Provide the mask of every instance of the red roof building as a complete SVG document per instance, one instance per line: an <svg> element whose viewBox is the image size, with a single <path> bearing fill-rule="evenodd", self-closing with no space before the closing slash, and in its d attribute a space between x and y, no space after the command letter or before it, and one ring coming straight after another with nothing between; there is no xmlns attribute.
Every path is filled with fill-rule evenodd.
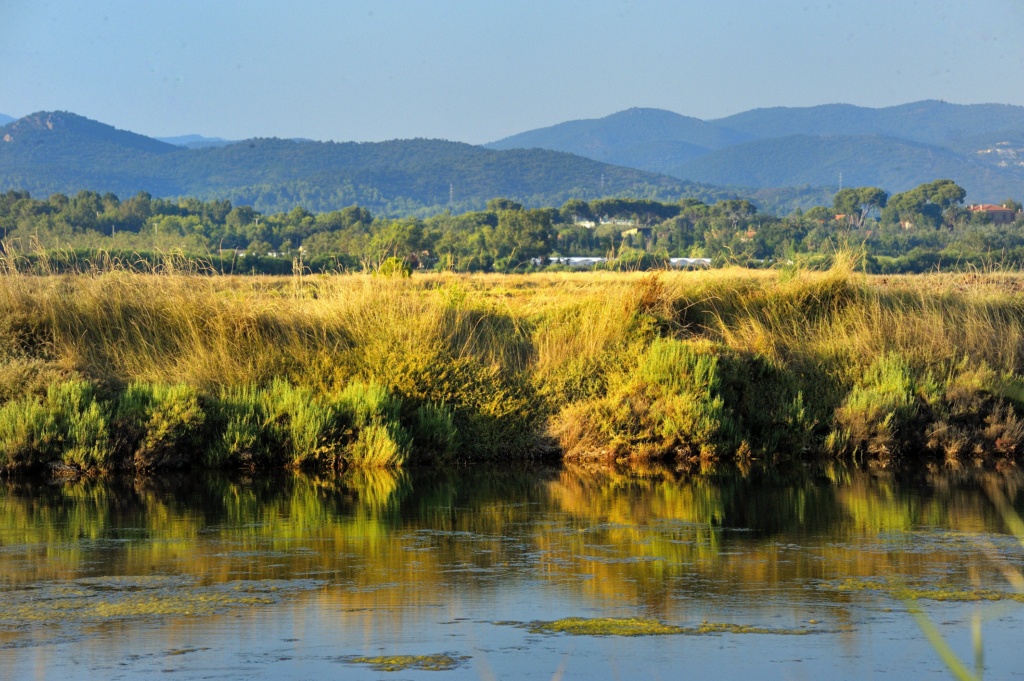
<svg viewBox="0 0 1024 681"><path fill-rule="evenodd" d="M1020 213L1003 206L991 204L977 204L966 207L968 210L975 213L983 213L987 214L993 224L998 224L1005 225L1013 223Z"/></svg>

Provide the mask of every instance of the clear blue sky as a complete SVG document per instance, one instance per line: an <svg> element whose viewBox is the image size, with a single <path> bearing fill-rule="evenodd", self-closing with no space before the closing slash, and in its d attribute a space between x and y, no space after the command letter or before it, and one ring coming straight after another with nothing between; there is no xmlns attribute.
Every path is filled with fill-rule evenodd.
<svg viewBox="0 0 1024 681"><path fill-rule="evenodd" d="M963 103L997 102L1024 105L1024 0L746 0L629 2L621 0L360 0L269 2L234 0L0 0L0 112L16 117L40 110L67 110L154 137L194 133L235 139L262 136L364 141L412 137L436 137L478 143L571 119L600 117L633 106L657 107L707 119L765 106L800 106L839 102L878 107L931 98Z"/></svg>

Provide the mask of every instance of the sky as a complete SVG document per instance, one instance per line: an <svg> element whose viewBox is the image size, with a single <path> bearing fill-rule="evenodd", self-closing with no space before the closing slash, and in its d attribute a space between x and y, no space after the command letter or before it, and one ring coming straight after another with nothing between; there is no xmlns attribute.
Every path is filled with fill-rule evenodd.
<svg viewBox="0 0 1024 681"><path fill-rule="evenodd" d="M286 2L246 0L0 0L0 113L16 117L43 110L65 110L149 136L201 135L234 139L276 137L359 142L422 137L481 143L568 120L600 117L631 107L657 107L708 120L759 107L802 106L841 102L876 108L932 98L957 103L1024 103L1024 0L853 0L826 2L807 0L626 1L620 0L350 0Z"/></svg>

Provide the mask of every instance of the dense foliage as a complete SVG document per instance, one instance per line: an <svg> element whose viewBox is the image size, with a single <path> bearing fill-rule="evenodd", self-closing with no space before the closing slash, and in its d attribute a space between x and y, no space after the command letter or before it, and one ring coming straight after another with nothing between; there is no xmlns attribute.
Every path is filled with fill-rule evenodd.
<svg viewBox="0 0 1024 681"><path fill-rule="evenodd" d="M782 218L761 213L747 200L661 202L647 199L569 199L559 208L529 208L509 199L491 199L484 210L456 214L448 212L428 217L385 218L357 205L316 215L298 206L287 212L267 214L225 200L155 199L144 192L122 201L116 195L84 191L70 197L57 193L42 201L20 190L0 194L0 233L6 253L23 255L25 264L46 256L54 268L86 260L95 265L99 254L125 264L157 265L173 252L220 272L286 274L298 266L313 271L377 269L388 258L401 258L411 269L512 272L566 266L562 259L570 257L607 258L601 267L644 269L665 265L670 258L706 258L718 265L730 263L758 266L816 260L841 246L853 245L866 253L865 269L877 273L918 272L951 267L1015 267L1024 261L1024 220L997 226L986 213L965 210L963 189L949 180L938 180L890 197L875 187L846 188L835 195L832 207L821 206ZM1015 200L1006 201L1012 210L1020 206Z"/></svg>

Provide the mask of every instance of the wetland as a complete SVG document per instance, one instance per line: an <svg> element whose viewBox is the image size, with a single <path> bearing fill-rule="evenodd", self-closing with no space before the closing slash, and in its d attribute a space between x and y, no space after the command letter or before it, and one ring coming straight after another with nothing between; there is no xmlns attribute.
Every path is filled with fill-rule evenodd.
<svg viewBox="0 0 1024 681"><path fill-rule="evenodd" d="M1021 510L1024 487L1016 473L931 474L910 479L836 466L776 473L683 477L667 469L626 473L577 467L473 467L357 471L322 477L301 474L116 477L66 481L20 478L0 482L0 677L13 679L219 678L418 678L516 679L673 678L683 668L697 676L780 678L940 678L945 669L910 612L920 608L963 659L971 659L974 622L983 632L985 675L1014 679L1024 616L1020 593L1006 577L1024 566L1024 549L990 498L992 488Z"/></svg>

